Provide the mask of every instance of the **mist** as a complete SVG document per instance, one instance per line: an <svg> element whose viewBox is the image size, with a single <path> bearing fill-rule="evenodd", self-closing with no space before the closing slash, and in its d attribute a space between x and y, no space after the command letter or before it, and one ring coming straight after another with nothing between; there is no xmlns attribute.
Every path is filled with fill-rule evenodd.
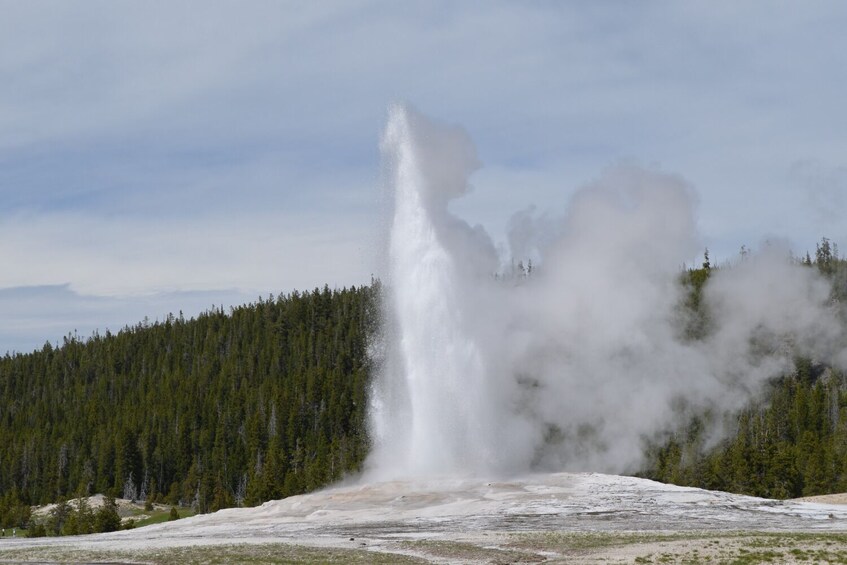
<svg viewBox="0 0 847 565"><path fill-rule="evenodd" d="M472 226L449 211L449 203L467 193L469 177L480 165L473 143L462 128L436 122L406 106L392 106L381 144L388 207L384 257L383 332L372 353L380 370L371 391L370 423L373 448L365 476L382 479L413 476L518 474L533 471L569 471L634 472L643 461L644 442L675 428L696 412L732 414L761 393L768 380L792 369L795 356L844 365L846 336L828 284L816 271L793 262L787 247L774 242L712 272L701 297L709 316L706 330L696 340L686 333L688 311L681 307L687 291L679 281L685 263L704 249L696 222L697 194L682 177L633 165L612 166L574 194L560 216L539 215L532 209L516 211L509 224L508 253L503 254L482 226ZM532 272L513 268L532 261Z"/></svg>

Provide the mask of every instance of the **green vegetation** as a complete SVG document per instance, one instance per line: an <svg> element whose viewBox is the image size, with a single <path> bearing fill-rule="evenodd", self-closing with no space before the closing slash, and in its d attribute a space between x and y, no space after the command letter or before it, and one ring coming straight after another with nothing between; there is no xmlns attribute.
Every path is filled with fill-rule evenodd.
<svg viewBox="0 0 847 565"><path fill-rule="evenodd" d="M429 563L434 557L440 561L457 562L464 562L473 561L491 563L539 563L546 560L545 557L534 552L522 549L491 547L483 547L476 543L447 540L416 540L401 542L400 547L407 549L426 556Z"/></svg>
<svg viewBox="0 0 847 565"><path fill-rule="evenodd" d="M273 544L255 544L197 546L129 551L80 549L69 547L35 547L26 549L0 550L0 560L7 562L25 562L29 561L44 562L141 562L155 564L167 564L178 563L186 565L239 563L255 565L334 564L366 564L383 565L429 563L425 560L400 554L375 552L364 549L320 548L277 543Z"/></svg>
<svg viewBox="0 0 847 565"><path fill-rule="evenodd" d="M17 490L13 489L4 493L0 498L0 528L9 529L11 534L11 528L24 528L29 524L31 517L31 508L25 501L21 499Z"/></svg>
<svg viewBox="0 0 847 565"><path fill-rule="evenodd" d="M62 501L54 505L47 515L34 516L30 519L27 530L19 530L19 536L36 537L85 534L92 533L109 532L154 524L190 516L194 514L190 508L181 508L182 515L176 508L150 503L144 505L123 503L119 506L113 497L105 496L101 506L93 508L87 499L83 498L71 501Z"/></svg>
<svg viewBox="0 0 847 565"><path fill-rule="evenodd" d="M531 532L510 534L505 547L514 549L543 551L568 555L580 555L609 548L616 548L634 545L652 544L691 540L700 540L706 535L702 532L631 532L553 531L547 532ZM737 532L724 532L717 534L723 537L742 535ZM709 533L713 538L715 533Z"/></svg>
<svg viewBox="0 0 847 565"><path fill-rule="evenodd" d="M651 465L644 475L660 481L773 498L789 498L847 491L847 380L838 372L814 366L808 360L800 359L795 374L781 378L770 384L765 399L751 404L739 414L731 416L734 433L710 449L706 444L707 438L703 421L709 415L693 418L687 429L671 435L663 444L650 446Z"/></svg>
<svg viewBox="0 0 847 565"><path fill-rule="evenodd" d="M42 350L29 354L7 355L0 360L0 517L7 526L25 526L30 520L29 506L100 492L127 498L190 507L200 513L240 504L250 505L311 490L358 470L366 453L365 411L368 374L366 339L375 330L378 283L367 287L338 290L322 289L263 300L228 312L216 308L192 320L171 316L162 322L126 328L118 334L95 335L86 341L70 335L58 349L46 344ZM83 520L67 522L60 511L51 530L68 534L94 528L83 511Z"/></svg>
<svg viewBox="0 0 847 565"><path fill-rule="evenodd" d="M139 527L171 521L192 516L195 514L191 508L180 508L179 510L175 507L160 506L156 505L153 510L140 510L136 509L129 512L129 519L133 521L133 527Z"/></svg>
<svg viewBox="0 0 847 565"><path fill-rule="evenodd" d="M649 463L642 476L665 482L773 498L789 498L847 491L847 378L838 371L804 358L795 359L795 371L769 383L764 395L739 413L723 416L708 412L693 415L686 427L658 440L647 441ZM685 329L689 339L700 339L709 332L709 315L701 300L702 289L712 272L707 258L702 269L690 269L683 278L690 291L684 307L688 309L690 323ZM847 300L847 261L838 257L837 248L824 238L817 248L814 260L808 255L800 262L809 268L814 268L831 280L833 289L831 300L835 303ZM721 424L731 431L727 438L711 446L708 430L714 429ZM720 417L728 418L723 421L715 421Z"/></svg>
<svg viewBox="0 0 847 565"><path fill-rule="evenodd" d="M29 524L28 537L42 537L50 535L73 535L116 531L121 528L121 519L118 513L118 508L114 498L105 496L102 506L95 510L90 507L86 498L79 498L72 505L66 501L61 501L54 506L46 520L32 519Z"/></svg>
<svg viewBox="0 0 847 565"><path fill-rule="evenodd" d="M703 532L694 531L670 533L633 532L555 532L511 534L503 547L542 552L546 555L557 555L551 562L622 562L621 555L629 555L633 563L646 564L677 563L695 564L705 563L746 565L764 563L847 563L847 534L829 533L782 533L733 531L723 532Z"/></svg>

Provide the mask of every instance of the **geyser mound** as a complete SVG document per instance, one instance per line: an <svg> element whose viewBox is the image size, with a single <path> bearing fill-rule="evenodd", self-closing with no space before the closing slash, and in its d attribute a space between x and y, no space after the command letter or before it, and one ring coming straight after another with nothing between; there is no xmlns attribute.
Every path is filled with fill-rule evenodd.
<svg viewBox="0 0 847 565"><path fill-rule="evenodd" d="M791 263L786 250L770 246L740 264L715 272L704 291L703 300L710 312L709 331L696 339L686 336L680 267L702 249L695 221L694 192L681 177L632 166L617 166L574 194L561 219L541 221L525 211L516 214L509 239L513 252L531 250L532 257L501 257L484 228L467 224L448 210L448 202L467 193L469 176L479 165L473 145L462 128L435 123L407 107L392 107L382 143L392 213L386 247L383 347L379 361L381 369L371 397L371 429L375 447L368 464L372 478L461 474L513 474L536 470L590 470L619 473L634 470L642 458L643 441L679 423L686 416L707 409L718 413L738 410L770 378L791 368L795 354L809 355L821 360L843 359L844 332L829 301L830 286L813 271ZM537 265L531 276L505 267L530 258Z"/></svg>

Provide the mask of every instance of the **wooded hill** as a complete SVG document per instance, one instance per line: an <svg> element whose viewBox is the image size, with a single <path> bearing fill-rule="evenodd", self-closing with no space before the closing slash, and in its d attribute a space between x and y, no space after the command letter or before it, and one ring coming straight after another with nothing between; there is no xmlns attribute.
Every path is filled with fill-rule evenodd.
<svg viewBox="0 0 847 565"><path fill-rule="evenodd" d="M639 475L665 482L772 498L789 498L847 491L847 379L843 373L805 358L797 358L795 371L769 382L763 397L752 402L741 412L719 422L720 416L712 413L694 414L685 428L647 443L648 465ZM805 267L817 269L832 282L832 302L844 304L847 299L847 261L839 257L835 245L825 238L817 246L815 258L808 255L800 261ZM708 326L708 315L700 301L700 294L712 271L707 258L701 269L689 269L683 280L689 289L686 307L696 314L688 330L693 339L699 339ZM714 445L709 435L717 426L725 426L730 432L726 438Z"/></svg>
<svg viewBox="0 0 847 565"><path fill-rule="evenodd" d="M378 283L367 287L288 294L230 310L215 309L191 320L170 316L164 322L127 328L117 334L95 335L85 341L69 335L58 349L48 345L36 353L6 355L0 363L0 520L15 521L19 507L101 492L131 498L194 506L200 513L240 504L250 505L311 490L359 469L368 448L365 420L368 375L367 336L376 331Z"/></svg>
<svg viewBox="0 0 847 565"><path fill-rule="evenodd" d="M370 374L366 343L378 330L380 284L363 287L288 294L225 311L216 308L192 320L175 317L85 339L68 336L59 348L47 344L37 353L7 355L0 360L0 521L4 527L26 523L30 505L97 493L194 507L199 513L236 505L251 505L312 490L359 469L369 448L365 415ZM796 372L773 381L768 397L753 403L729 423L736 433L713 447L706 446L706 424L713 414L695 414L687 427L647 444L649 464L642 475L665 481L764 496L785 497L847 490L847 385L843 374L801 359ZM801 261L836 281L833 301L847 299L847 265L825 239L814 256ZM687 331L696 340L709 321L699 296L713 269L706 259L702 268L687 270L682 277L690 292L684 307L698 314Z"/></svg>

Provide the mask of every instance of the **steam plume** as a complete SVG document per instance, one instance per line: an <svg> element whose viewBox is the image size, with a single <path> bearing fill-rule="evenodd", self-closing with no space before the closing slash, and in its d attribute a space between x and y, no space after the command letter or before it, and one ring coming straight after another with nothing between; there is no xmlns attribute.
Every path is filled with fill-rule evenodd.
<svg viewBox="0 0 847 565"><path fill-rule="evenodd" d="M392 107L381 147L393 202L387 250L384 341L380 361L382 369L371 398L371 423L375 446L369 462L372 475L380 477L467 473L517 473L533 469L623 472L636 468L642 456L642 440L670 427L679 419L679 406L730 411L740 408L768 379L791 368L794 355L802 354L825 360L844 359L844 331L828 301L830 288L813 270L791 263L786 250L773 245L731 268L717 270L703 291L711 317L705 338L694 340L685 337L679 267L701 249L694 216L695 194L682 178L633 166L616 166L574 195L561 220L536 219L531 211L518 212L511 223L510 245L519 253L535 252L540 262L532 276L495 277L506 271L488 234L451 214L447 203L467 192L469 175L479 166L474 147L463 129L436 123L403 106Z"/></svg>

